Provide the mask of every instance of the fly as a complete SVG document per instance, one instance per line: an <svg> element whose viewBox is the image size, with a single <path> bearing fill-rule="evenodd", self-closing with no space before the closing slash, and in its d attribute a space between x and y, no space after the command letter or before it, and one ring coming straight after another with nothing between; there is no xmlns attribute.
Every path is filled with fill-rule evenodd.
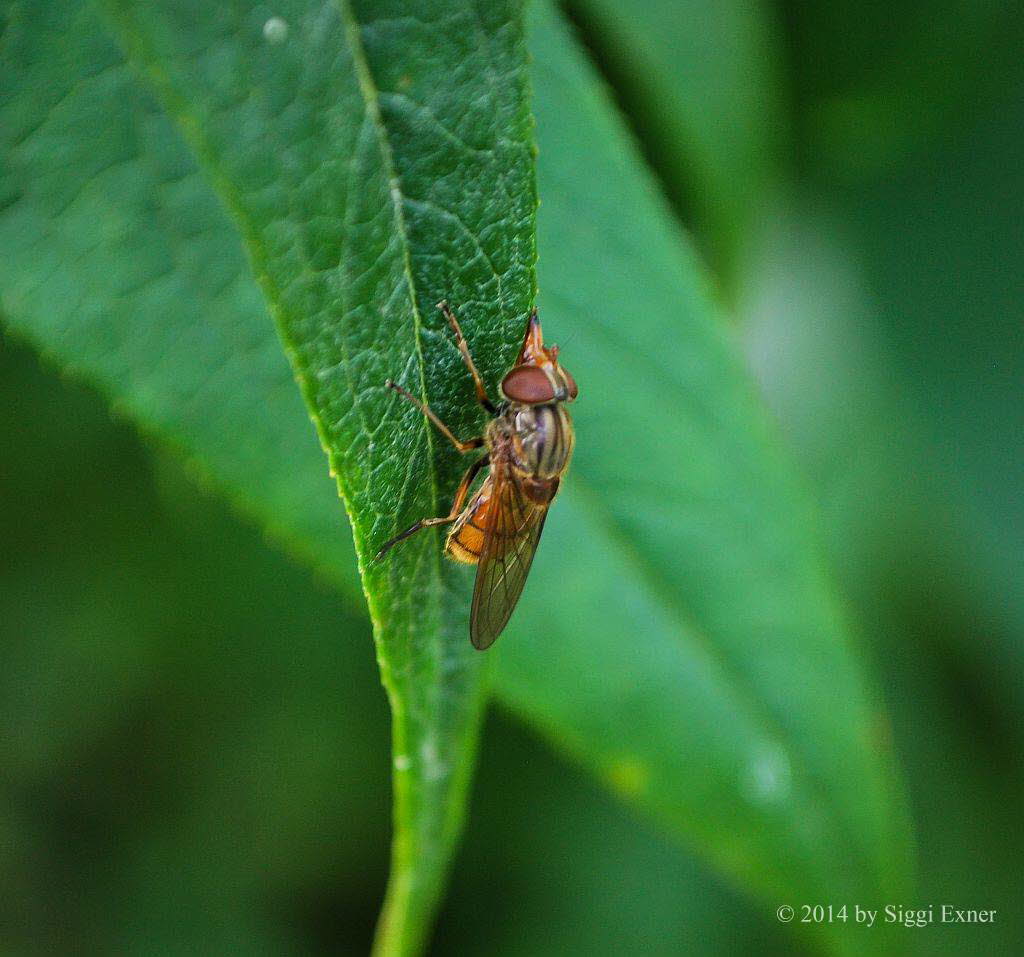
<svg viewBox="0 0 1024 957"><path fill-rule="evenodd" d="M455 561L478 565L470 619L470 639L475 648L485 650L496 640L505 627L523 591L550 505L567 470L574 446L574 430L565 404L576 399L579 390L571 374L559 364L557 346L545 347L536 309L530 314L517 362L500 383L502 401L495 406L490 400L457 320L446 301L438 305L454 332L456 345L474 382L478 402L491 416L483 436L461 442L432 410L405 389L388 379L386 386L416 405L462 454L483 448L486 452L469 467L457 488L449 515L421 520L387 542L378 553L377 559L398 542L427 527L451 525L444 550ZM465 502L476 478L484 467L489 470L477 492Z"/></svg>

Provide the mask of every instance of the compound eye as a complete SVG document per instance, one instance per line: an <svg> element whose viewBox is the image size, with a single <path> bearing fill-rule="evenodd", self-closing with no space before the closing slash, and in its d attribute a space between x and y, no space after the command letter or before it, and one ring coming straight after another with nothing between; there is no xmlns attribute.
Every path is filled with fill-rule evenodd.
<svg viewBox="0 0 1024 957"><path fill-rule="evenodd" d="M578 388L574 378L568 370L563 367L560 367L560 371L562 375L568 391L569 399L572 400L576 399L578 395Z"/></svg>
<svg viewBox="0 0 1024 957"><path fill-rule="evenodd" d="M548 377L542 369L536 366L520 365L512 369L505 377L501 385L501 391L509 400L526 404L540 404L554 401L554 389Z"/></svg>

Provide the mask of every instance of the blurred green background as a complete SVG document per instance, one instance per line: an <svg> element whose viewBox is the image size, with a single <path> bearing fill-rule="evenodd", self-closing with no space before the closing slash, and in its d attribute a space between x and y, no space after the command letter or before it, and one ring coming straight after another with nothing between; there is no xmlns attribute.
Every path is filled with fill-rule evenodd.
<svg viewBox="0 0 1024 957"><path fill-rule="evenodd" d="M1024 379L1024 17L1012 2L906 2L874 9L851 3L621 3L573 2L568 9L681 218L694 232L737 318L753 369L819 504L832 560L886 690L914 817L919 863L917 906L945 903L998 910L994 926L909 929L902 938L915 953L1016 953L1024 936L1024 833L1018 818L1024 799L1024 520L1021 383ZM389 834L388 717L365 616L203 490L168 453L143 441L90 390L62 379L11 338L0 342L0 951L7 953L114 952L365 953L385 884ZM468 823L432 951L439 954L792 953L793 941L758 908L498 710L489 717ZM680 89L720 110L720 122L702 122L674 104Z"/></svg>

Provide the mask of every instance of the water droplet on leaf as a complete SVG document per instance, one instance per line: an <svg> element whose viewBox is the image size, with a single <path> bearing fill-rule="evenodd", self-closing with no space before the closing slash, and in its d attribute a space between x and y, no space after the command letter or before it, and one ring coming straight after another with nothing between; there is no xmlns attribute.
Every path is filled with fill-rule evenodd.
<svg viewBox="0 0 1024 957"><path fill-rule="evenodd" d="M289 30L287 22L279 17L275 16L268 19L263 26L263 33L264 37L269 43L276 44L282 43L287 37Z"/></svg>

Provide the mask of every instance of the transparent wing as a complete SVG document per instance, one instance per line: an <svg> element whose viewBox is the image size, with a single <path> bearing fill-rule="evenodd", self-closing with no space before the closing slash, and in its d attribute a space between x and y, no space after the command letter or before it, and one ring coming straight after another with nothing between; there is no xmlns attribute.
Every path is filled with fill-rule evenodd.
<svg viewBox="0 0 1024 957"><path fill-rule="evenodd" d="M470 634L472 645L481 650L488 648L498 637L508 622L523 590L543 528L548 509L548 504L539 505L529 500L513 476L496 475L490 519L484 541L477 572L471 613Z"/></svg>

